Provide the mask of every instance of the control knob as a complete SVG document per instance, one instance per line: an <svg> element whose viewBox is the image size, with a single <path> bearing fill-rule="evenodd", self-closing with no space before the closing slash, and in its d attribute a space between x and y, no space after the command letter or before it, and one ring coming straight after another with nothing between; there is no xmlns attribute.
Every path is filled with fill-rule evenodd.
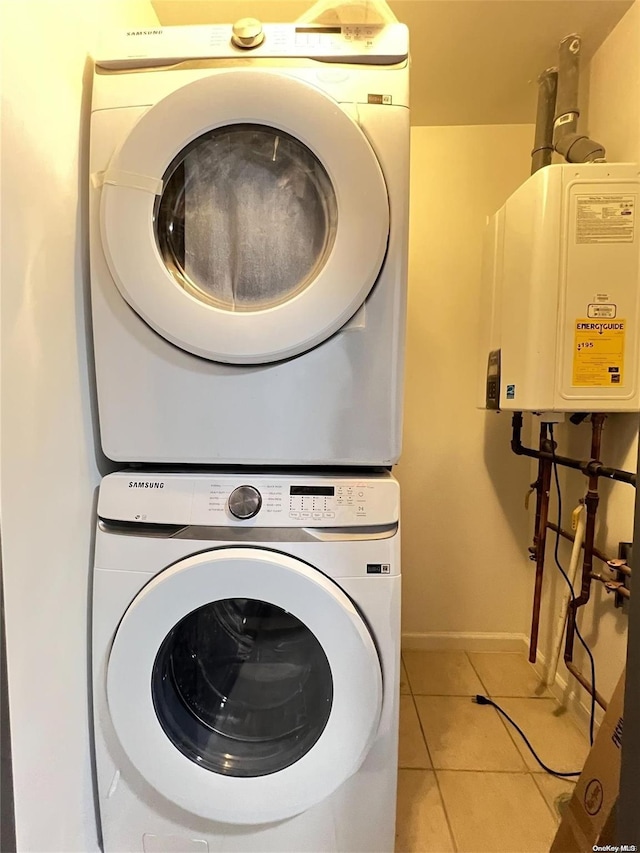
<svg viewBox="0 0 640 853"><path fill-rule="evenodd" d="M237 21L233 26L231 40L235 46L245 49L251 49L259 46L264 41L264 34L261 22L254 18L244 18Z"/></svg>
<svg viewBox="0 0 640 853"><path fill-rule="evenodd" d="M259 511L262 505L262 497L259 491L255 487L248 485L243 485L234 489L230 495L228 501L229 512L235 517L239 519L248 519L254 517Z"/></svg>

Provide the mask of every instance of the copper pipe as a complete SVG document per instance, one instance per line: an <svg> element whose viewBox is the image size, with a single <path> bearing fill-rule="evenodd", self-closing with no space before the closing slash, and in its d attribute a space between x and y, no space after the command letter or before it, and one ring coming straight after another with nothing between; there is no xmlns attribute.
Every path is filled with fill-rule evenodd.
<svg viewBox="0 0 640 853"><path fill-rule="evenodd" d="M595 700L603 710L607 710L607 703L599 693L597 690L594 690L591 684L577 668L573 662L569 661L565 661L568 670L590 694L594 696Z"/></svg>
<svg viewBox="0 0 640 853"><path fill-rule="evenodd" d="M538 534L540 527L540 519L542 503L542 494L543 496L542 483L543 461L540 457L538 460L538 469L536 481L530 486L536 490L536 508L534 524L533 546L530 550L531 555L530 559L535 559L537 552L537 546Z"/></svg>
<svg viewBox="0 0 640 853"><path fill-rule="evenodd" d="M613 589L608 590L608 592L614 592L617 596L618 594L624 598L629 599L630 597L630 590L624 586L620 586ZM600 582L605 585L612 582L612 578L608 578L600 573L592 572L591 574L591 578Z"/></svg>
<svg viewBox="0 0 640 853"><path fill-rule="evenodd" d="M536 663L544 567L549 500L552 470L552 462L548 459L540 457L539 462L539 514L537 509L537 526L534 541L535 548L536 566L529 652L529 662ZM546 423L541 423L539 444L541 452L547 445L547 436L548 428Z"/></svg>
<svg viewBox="0 0 640 853"><path fill-rule="evenodd" d="M552 522L548 522L547 527L569 541L575 541L575 536L571 533L561 528ZM605 563L608 564L612 558L608 557L598 549L594 547L593 550L593 556ZM621 566L616 566L614 571L631 576L631 568L626 565ZM584 542L581 547L584 548Z"/></svg>
<svg viewBox="0 0 640 853"><path fill-rule="evenodd" d="M573 597L570 603L568 613L564 659L567 664L573 660L573 649L575 633L577 610L589 601L591 584L591 580L596 516L599 499L597 474L590 474L588 484L588 490L585 498L586 516L581 590L579 597ZM602 414L593 414L591 419L592 427L591 456L592 460L597 461L600 457L602 433L606 415Z"/></svg>

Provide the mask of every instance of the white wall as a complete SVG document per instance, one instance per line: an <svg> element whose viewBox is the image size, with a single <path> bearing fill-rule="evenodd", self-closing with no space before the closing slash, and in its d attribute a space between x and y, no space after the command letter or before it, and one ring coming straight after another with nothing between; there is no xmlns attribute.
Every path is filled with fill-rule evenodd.
<svg viewBox="0 0 640 853"><path fill-rule="evenodd" d="M412 128L409 288L404 447L397 473L402 486L403 562L403 632L405 645L461 645L522 636L527 629L529 600L532 577L526 557L528 522L523 499L529 479L528 462L510 453L510 417L475 410L479 346L480 275L483 233L487 216L494 212L529 174L533 131L532 125Z"/></svg>
<svg viewBox="0 0 640 853"><path fill-rule="evenodd" d="M88 851L98 849L90 760L87 650L89 577L95 490L100 476L91 418L90 367L87 355L86 143L91 74L86 54L104 27L156 22L147 0L26 0L1 3L3 100L2 175L2 478L1 483L2 541L17 845L19 851Z"/></svg>
<svg viewBox="0 0 640 853"><path fill-rule="evenodd" d="M588 124L583 127L593 138L605 144L609 161L640 161L640 3L636 2L598 50L585 72L589 83ZM584 637L594 653L598 691L609 698L618 680L626 656L627 614L614 608L612 599L597 582L592 585L592 601L586 606L579 622ZM600 481L601 497L596 545L609 556L617 557L618 541L632 541L635 491L628 485ZM638 416L617 414L608 417L604 433L601 457L604 464L632 471L636 470L637 450ZM544 592L541 652L548 655L552 620L563 584L553 566L552 546L547 549L548 566ZM588 458L590 443L590 424L578 426L564 425L558 429L559 452L579 458ZM586 478L569 471L562 479L564 486L564 526L569 527L571 510L586 489ZM574 659L584 673L590 678L589 663L581 647L577 644ZM571 685L576 685L562 664L559 675ZM579 688L578 695L583 706L587 704L587 693ZM602 563L595 560L595 571L603 571ZM568 564L567 549L563 547L564 564ZM640 562L636 556L636 571L640 571ZM552 509L554 519L558 510Z"/></svg>

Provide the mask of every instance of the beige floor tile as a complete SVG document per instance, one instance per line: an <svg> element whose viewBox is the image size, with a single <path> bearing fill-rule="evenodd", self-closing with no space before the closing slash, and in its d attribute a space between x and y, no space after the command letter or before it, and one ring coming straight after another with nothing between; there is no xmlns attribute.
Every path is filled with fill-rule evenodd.
<svg viewBox="0 0 640 853"><path fill-rule="evenodd" d="M532 777L541 791L557 822L559 822L575 787L576 782L558 778L544 773L534 773Z"/></svg>
<svg viewBox="0 0 640 853"><path fill-rule="evenodd" d="M430 769L431 765L412 696L402 695L400 699L399 753L398 764L399 768L415 768Z"/></svg>
<svg viewBox="0 0 640 853"><path fill-rule="evenodd" d="M448 853L454 849L435 776L432 771L416 770L400 770L398 776L398 795L396 825L396 853Z"/></svg>
<svg viewBox="0 0 640 853"><path fill-rule="evenodd" d="M470 652L468 657L490 696L508 696L521 697L550 696L549 692L525 654L492 652Z"/></svg>
<svg viewBox="0 0 640 853"><path fill-rule="evenodd" d="M403 656L412 692L416 694L431 695L448 695L469 696L484 692L484 688L471 665L465 652L459 651L405 651Z"/></svg>
<svg viewBox="0 0 640 853"><path fill-rule="evenodd" d="M478 706L467 697L415 696L416 702L433 767L437 769L462 770L525 771L526 767L513 742L500 720L496 710L487 706Z"/></svg>
<svg viewBox="0 0 640 853"><path fill-rule="evenodd" d="M524 732L542 761L555 770L562 772L580 771L583 765L590 748L587 734L582 732L574 722L570 714L560 707L555 699L544 699L508 698L496 697L495 701L511 716ZM536 772L544 772L536 761L515 729L505 719L504 724L511 733L516 745L530 769Z"/></svg>
<svg viewBox="0 0 640 853"><path fill-rule="evenodd" d="M491 773L439 771L437 775L444 804L457 848L462 853L534 853L538 851L548 851L556 830L556 826L547 806L531 775L524 773Z"/></svg>
<svg viewBox="0 0 640 853"><path fill-rule="evenodd" d="M410 689L409 683L406 672L404 661L401 661L400 680L400 694L410 694L411 690Z"/></svg>

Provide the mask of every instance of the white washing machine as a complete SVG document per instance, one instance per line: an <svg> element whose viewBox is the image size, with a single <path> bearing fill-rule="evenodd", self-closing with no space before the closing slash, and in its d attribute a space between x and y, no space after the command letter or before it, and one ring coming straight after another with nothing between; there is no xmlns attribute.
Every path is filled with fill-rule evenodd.
<svg viewBox="0 0 640 853"><path fill-rule="evenodd" d="M101 826L105 853L178 853L216 851L223 853L330 851L370 853L394 849L400 641L399 489L391 474L345 476L128 473L107 475L100 486L93 598L93 677L95 744Z"/></svg>
<svg viewBox="0 0 640 853"><path fill-rule="evenodd" d="M101 436L105 455L116 461L158 463L289 465L390 465L400 454L408 225L409 111L408 33L404 24L369 27L287 25L267 25L250 35L226 25L133 30L106 44L96 60L91 117L90 236L93 328Z"/></svg>

